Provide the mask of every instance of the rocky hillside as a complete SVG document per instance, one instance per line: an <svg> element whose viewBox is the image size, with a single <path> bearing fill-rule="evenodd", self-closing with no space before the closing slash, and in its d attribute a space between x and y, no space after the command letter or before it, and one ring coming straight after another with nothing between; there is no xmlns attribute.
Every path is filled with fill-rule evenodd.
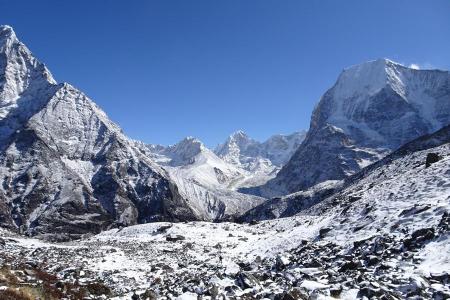
<svg viewBox="0 0 450 300"><path fill-rule="evenodd" d="M450 125L449 125L429 135L422 136L406 144L386 157L363 169L359 172L343 180L337 181L326 181L318 184L304 191L297 192L286 196L270 199L250 210L240 218L240 221L248 222L256 220L265 220L293 216L313 207L329 197L336 197L345 191L354 184L359 182L369 180L365 177L378 178L372 182L371 186L378 185L379 177L385 171L379 172L397 160L407 160L412 153L424 151L438 147L444 147L450 143ZM417 164L426 166L436 161L442 160L442 155L431 151L429 155L425 157L422 162L416 162ZM403 173L409 170L405 166L405 171L400 168L392 176L398 177L405 176ZM406 176L412 176L409 172ZM322 204L316 206L322 208ZM390 176L388 179L393 180ZM374 171L377 175L373 175ZM404 179L407 181L408 177Z"/></svg>
<svg viewBox="0 0 450 300"><path fill-rule="evenodd" d="M287 194L306 189L318 183L330 180L340 180L356 173L366 166L378 160L402 145L422 135L433 132L450 123L450 75L448 71L411 69L386 59L382 59L351 67L343 71L335 85L324 94L314 110L307 136L290 160L281 170L274 179L262 186L249 192L269 197Z"/></svg>

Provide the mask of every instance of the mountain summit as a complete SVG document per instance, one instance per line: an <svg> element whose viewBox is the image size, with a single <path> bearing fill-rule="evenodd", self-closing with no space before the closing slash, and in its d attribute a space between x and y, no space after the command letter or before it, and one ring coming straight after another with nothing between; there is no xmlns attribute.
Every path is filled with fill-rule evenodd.
<svg viewBox="0 0 450 300"><path fill-rule="evenodd" d="M217 146L214 152L221 158L230 163L237 165L246 165L251 168L252 163L257 158L269 160L271 164L280 167L286 163L298 147L303 140L306 134L304 131L297 132L287 135L280 134L271 136L264 142L259 142L251 138L243 131L239 130L229 136L225 142Z"/></svg>
<svg viewBox="0 0 450 300"><path fill-rule="evenodd" d="M32 235L50 234L76 237L87 232L97 232L110 226L135 224L156 220L191 220L199 218L179 193L177 188L165 172L136 147L134 142L125 137L118 126L111 121L102 110L80 91L67 83L57 84L49 72L16 37L10 26L0 26L0 137L0 225Z"/></svg>
<svg viewBox="0 0 450 300"><path fill-rule="evenodd" d="M250 137L244 132L242 130L238 130L229 136L226 141L222 144L217 146L214 152L225 161L236 165L241 163L241 154L248 154L248 156L257 156L257 148L258 142Z"/></svg>
<svg viewBox="0 0 450 300"><path fill-rule="evenodd" d="M259 188L253 189L250 192L268 197L290 193L306 189L323 181L343 179L371 163L383 157L403 144L420 136L437 130L450 123L450 76L448 71L412 69L386 59L379 59L348 68L340 74L334 86L322 96L312 115L310 127L305 139L289 161L281 170L274 179Z"/></svg>

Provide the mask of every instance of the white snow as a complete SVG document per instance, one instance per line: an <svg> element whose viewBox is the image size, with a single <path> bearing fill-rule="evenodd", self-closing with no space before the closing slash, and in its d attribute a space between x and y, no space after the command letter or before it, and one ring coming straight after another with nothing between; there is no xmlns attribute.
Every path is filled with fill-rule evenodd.
<svg viewBox="0 0 450 300"><path fill-rule="evenodd" d="M311 291L316 290L324 289L329 287L328 285L318 282L309 280L305 280L301 283L300 287L302 287L306 289Z"/></svg>
<svg viewBox="0 0 450 300"><path fill-rule="evenodd" d="M450 237L447 233L447 236L441 237L438 241L433 241L426 245L424 249L421 250L417 256L421 258L422 260L418 267L419 271L426 275L429 275L433 273L439 273L448 272L450 269Z"/></svg>

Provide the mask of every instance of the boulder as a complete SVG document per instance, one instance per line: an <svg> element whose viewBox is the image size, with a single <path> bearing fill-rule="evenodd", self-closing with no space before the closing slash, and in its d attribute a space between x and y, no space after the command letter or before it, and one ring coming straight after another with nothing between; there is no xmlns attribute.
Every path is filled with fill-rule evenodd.
<svg viewBox="0 0 450 300"><path fill-rule="evenodd" d="M181 235L171 234L166 236L166 241L173 242L184 240L185 240L185 237Z"/></svg>
<svg viewBox="0 0 450 300"><path fill-rule="evenodd" d="M320 238L324 238L327 233L332 230L332 228L326 227L322 228L319 231L319 236Z"/></svg>
<svg viewBox="0 0 450 300"><path fill-rule="evenodd" d="M368 287L363 287L358 291L357 296L357 298L361 298L365 297L371 299L377 297L379 297L383 295L383 292L379 289Z"/></svg>
<svg viewBox="0 0 450 300"><path fill-rule="evenodd" d="M436 153L428 153L426 159L426 168L430 167L433 163L438 162L440 160L440 156Z"/></svg>
<svg viewBox="0 0 450 300"><path fill-rule="evenodd" d="M288 257L282 255L278 255L276 258L276 266L277 270L282 270L291 263Z"/></svg>
<svg viewBox="0 0 450 300"><path fill-rule="evenodd" d="M243 289L252 288L256 287L260 285L258 281L251 273L247 272L240 272L237 277L237 285Z"/></svg>

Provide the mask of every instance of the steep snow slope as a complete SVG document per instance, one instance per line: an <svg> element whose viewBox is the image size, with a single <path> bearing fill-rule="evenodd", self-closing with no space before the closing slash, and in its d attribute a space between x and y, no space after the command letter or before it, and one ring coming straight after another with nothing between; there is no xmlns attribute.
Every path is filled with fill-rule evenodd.
<svg viewBox="0 0 450 300"><path fill-rule="evenodd" d="M54 245L12 236L0 231L4 241L2 261L47 261L46 271L57 274L59 280L68 283L78 281L88 283L102 278L103 283L112 288L115 299L125 299L135 292L165 299L200 295L205 299L211 299L220 295L227 297L258 298L349 299L383 297L395 299L415 298L430 299L445 299L449 297L450 203L450 126L434 134L415 140L347 181L341 190L295 216L262 222L252 225L247 224L194 222L173 224L157 223L132 226L120 230L114 229L70 245ZM426 162L430 153L438 153L439 159L427 167ZM73 269L83 270L82 280Z"/></svg>
<svg viewBox="0 0 450 300"><path fill-rule="evenodd" d="M57 84L43 64L39 63L18 39L11 27L1 25L0 30L0 171L0 225L31 234L61 233L77 235L89 232L97 232L116 223L133 224L155 220L190 220L200 218L181 196L164 171L134 146L133 142L127 139L116 125L84 94L68 84Z"/></svg>
<svg viewBox="0 0 450 300"><path fill-rule="evenodd" d="M309 131L304 141L295 153L274 179L259 188L250 190L251 193L259 194L267 197L286 194L306 189L318 183L329 180L339 180L355 173L371 163L378 160L401 145L417 137L434 131L450 123L450 75L448 71L430 70L414 70L385 59L381 59L351 67L342 72L334 86L323 95L312 116Z"/></svg>

